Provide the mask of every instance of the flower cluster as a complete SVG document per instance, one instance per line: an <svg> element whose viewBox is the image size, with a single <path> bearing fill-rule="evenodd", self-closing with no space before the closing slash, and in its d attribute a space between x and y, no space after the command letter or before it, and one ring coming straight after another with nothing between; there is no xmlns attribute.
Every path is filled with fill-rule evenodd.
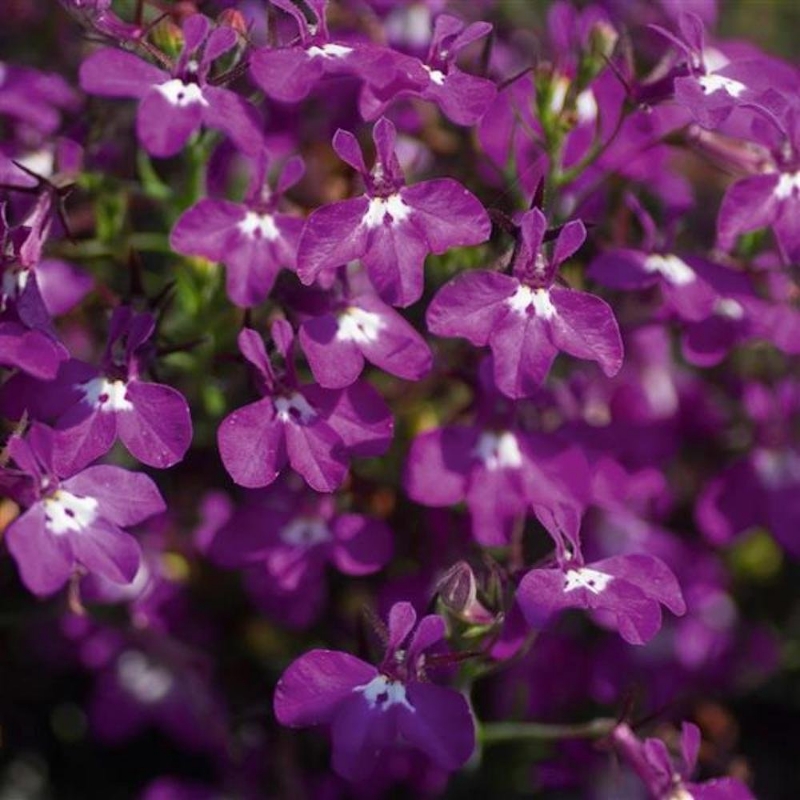
<svg viewBox="0 0 800 800"><path fill-rule="evenodd" d="M0 67L0 572L8 600L10 705L0 704L11 766L0 768L0 796L104 796L127 781L139 798L383 797L556 792L565 797L744 798L769 781L769 764L744 728L742 765L729 700L752 721L761 685L785 680L793 668L782 625L800 610L791 582L800 552L800 273L800 100L797 67L746 43L717 38L715 2L538 4L431 0L210 0L203 2L65 0L49 26L33 0L19 0L10 14L20 32ZM90 750L111 760L93 777L76 767ZM119 753L138 767L128 782L112 762ZM501 764L492 752L501 742L514 746ZM40 767L58 745L70 756ZM48 44L28 54L16 40Z"/></svg>

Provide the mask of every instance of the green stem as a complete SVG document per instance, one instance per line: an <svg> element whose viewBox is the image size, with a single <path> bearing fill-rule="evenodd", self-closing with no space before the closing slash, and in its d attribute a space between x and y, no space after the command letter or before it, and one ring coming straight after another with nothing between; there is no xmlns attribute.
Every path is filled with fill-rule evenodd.
<svg viewBox="0 0 800 800"><path fill-rule="evenodd" d="M486 723L479 730L479 740L484 746L498 743L529 740L552 741L566 739L585 738L592 739L601 738L610 734L619 721L614 718L597 718L587 722L570 724L557 724L526 722L508 722Z"/></svg>

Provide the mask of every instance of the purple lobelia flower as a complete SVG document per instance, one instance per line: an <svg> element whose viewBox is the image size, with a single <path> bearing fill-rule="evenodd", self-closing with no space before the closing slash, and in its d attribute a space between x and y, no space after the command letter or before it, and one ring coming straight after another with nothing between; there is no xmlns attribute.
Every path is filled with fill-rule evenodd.
<svg viewBox="0 0 800 800"><path fill-rule="evenodd" d="M334 137L333 146L339 156L361 174L367 192L359 197L317 208L309 217L301 238L297 259L298 276L306 284L313 282L322 270L339 267L357 259L362 261L375 288L384 301L396 306L408 306L422 295L424 258L430 253L443 253L453 247L477 244L488 239L491 226L485 209L472 194L452 179L443 178L406 186L395 151L396 129L389 120L382 118L374 125L373 136L376 148L376 161L371 171L366 168L361 150L353 134L339 129Z"/></svg>
<svg viewBox="0 0 800 800"><path fill-rule="evenodd" d="M208 550L209 558L222 566L231 567L253 566L265 569L271 581L282 591L295 593L312 583L324 582L324 567L330 563L343 573L350 575L366 575L376 572L389 562L392 550L392 537L389 528L381 521L356 513L339 513L332 495L317 493L307 488L295 477L294 482L288 480L252 495L215 534ZM265 518L270 520L269 526L264 524Z"/></svg>
<svg viewBox="0 0 800 800"><path fill-rule="evenodd" d="M494 409L502 407L497 390L492 384L486 388L476 421L469 425L455 425L432 429L419 434L410 445L403 484L411 499L428 506L441 507L465 501L470 513L473 537L483 546L505 546L510 543L513 526L532 507L547 528L555 524L576 534L581 517L588 500L589 472L587 463L580 450L554 435L524 430L514 421L508 409L499 413Z"/></svg>
<svg viewBox="0 0 800 800"><path fill-rule="evenodd" d="M77 570L89 571L116 583L131 583L139 567L142 552L135 539L123 529L165 510L165 504L156 486L149 477L113 466L94 466L64 477L54 466L56 451L52 430L34 422L25 438L13 435L8 446L9 455L26 480L20 484L15 497L27 509L8 526L4 537L10 552L17 564L24 584L36 595L48 595L62 587Z"/></svg>
<svg viewBox="0 0 800 800"><path fill-rule="evenodd" d="M560 230L551 259L547 259L541 250L547 221L538 208L521 215L519 223L520 235L512 260L512 275L480 270L463 273L441 288L428 307L427 318L429 329L437 335L466 337L473 345L489 345L493 353L495 382L501 391L512 399L529 396L542 385L559 350L577 357L596 361L608 376L616 374L622 365L623 351L618 325L609 306L597 296L554 285L559 265L573 254L585 240L585 228L580 221L570 221Z"/></svg>
<svg viewBox="0 0 800 800"><path fill-rule="evenodd" d="M294 269L296 252L303 224L302 218L277 211L281 196L301 178L305 166L299 157L291 158L285 165L272 192L266 179L268 165L266 154L262 152L256 159L247 195L243 204L205 197L186 211L177 221L170 235L170 244L174 250L185 255L201 256L216 262L223 262L227 268L226 287L229 298L238 306L249 307L263 302L271 290L281 267Z"/></svg>
<svg viewBox="0 0 800 800"><path fill-rule="evenodd" d="M118 436L131 454L144 464L161 468L172 466L183 458L191 442L192 427L189 409L184 397L173 387L141 380L141 375L153 356L150 340L156 323L150 314L137 314L127 306L115 308L111 318L108 342L99 368L74 359L63 363L54 381L46 384L26 376L16 376L4 386L0 395L0 405L11 417L18 418L27 411L36 419L54 419L58 444L56 463L58 469L66 472L80 468L108 452Z"/></svg>
<svg viewBox="0 0 800 800"><path fill-rule="evenodd" d="M631 554L615 556L585 565L577 540L568 544L563 535L555 535L557 567L531 569L522 579L517 591L516 600L530 626L539 626L554 614L568 608L581 608L593 611L630 644L645 644L659 631L662 622L660 603L677 615L685 614L686 607L680 588L671 570L659 558L644 554Z"/></svg>
<svg viewBox="0 0 800 800"><path fill-rule="evenodd" d="M646 786L649 797L653 800L753 800L754 796L744 784L733 778L720 778L697 783L688 780L696 765L701 743L700 731L694 724L683 722L680 743L682 765L676 766L665 743L661 739L651 738L640 741L627 723L622 722L615 727L610 736L611 742L624 761L633 769Z"/></svg>
<svg viewBox="0 0 800 800"><path fill-rule="evenodd" d="M695 14L688 12L678 15L679 36L657 25L650 26L671 42L685 58L666 78L659 79L658 86L673 81L674 99L689 110L701 126L712 129L720 126L737 106L744 104L758 106L765 98L765 93L780 90L791 92L797 81L796 71L787 64L757 53L731 60L719 49L706 46L703 21ZM648 97L654 87L645 85L640 88L639 99L645 101L658 99Z"/></svg>
<svg viewBox="0 0 800 800"><path fill-rule="evenodd" d="M238 35L233 28L225 26L213 28L209 19L200 13L187 18L183 25L184 46L180 55L169 72L144 61L132 53L112 48L103 48L91 54L80 67L80 87L88 93L108 97L130 97L140 100L137 115L137 132L139 140L149 154L160 157L172 156L181 151L189 137L203 125L224 131L244 153L258 153L263 143L258 117L254 107L237 94L210 82L209 75L214 61L237 47Z"/></svg>
<svg viewBox="0 0 800 800"><path fill-rule="evenodd" d="M326 650L314 650L303 655L289 666L277 684L274 700L275 715L280 723L293 727L326 724L331 726L333 751L332 764L337 773L350 780L361 780L374 772L386 752L401 744L420 750L442 769L454 770L466 763L474 748L475 739L474 722L467 701L459 691L427 682L425 671L425 651L440 642L445 634L445 621L437 615L423 616L415 630L416 614L409 602L394 603L389 613L386 652L380 665L376 667L346 653Z"/></svg>
<svg viewBox="0 0 800 800"><path fill-rule="evenodd" d="M781 127L781 134L778 141L772 141L770 163L757 173L736 182L727 191L720 206L717 221L717 245L724 250L731 250L740 234L771 226L785 259L794 262L800 260L800 227L795 223L800 210L800 113L792 107L780 121L773 115L772 120Z"/></svg>
<svg viewBox="0 0 800 800"><path fill-rule="evenodd" d="M315 18L313 23L309 22L300 7L289 0L273 0L273 4L293 17L299 29L299 42L280 47L267 47L256 50L250 58L250 69L253 80L269 97L280 102L297 103L304 99L324 77L352 75L382 87L395 81L398 70L407 69L411 60L386 48L368 42L333 39L329 33L325 15L326 0L309 0L306 5Z"/></svg>
<svg viewBox="0 0 800 800"><path fill-rule="evenodd" d="M378 298L366 280L356 281L359 276L346 276L329 304L328 312L302 322L299 332L299 340L313 374L321 386L328 388L343 388L353 383L361 373L366 359L388 373L410 380L418 380L430 370L433 355L422 336L397 312Z"/></svg>
<svg viewBox="0 0 800 800"><path fill-rule="evenodd" d="M0 363L18 368L29 375L44 379L53 378L62 362L70 355L59 341L38 282L36 268L40 260L43 247L50 230L53 208L53 193L49 190L42 193L21 225L12 229L6 224L5 204L0 203L0 325Z"/></svg>
<svg viewBox="0 0 800 800"><path fill-rule="evenodd" d="M456 66L456 58L463 49L491 32L492 26L485 22L475 22L469 25L448 14L441 14L436 18L426 64L407 56L408 66L403 70L398 70L397 79L382 86L370 82L362 88L359 106L362 116L368 120L376 119L399 97L415 97L435 103L450 120L461 125L474 125L481 119L495 98L497 89L492 81L466 73Z"/></svg>
<svg viewBox="0 0 800 800"><path fill-rule="evenodd" d="M285 361L285 371L277 375L269 361L262 338L252 329L241 330L238 339L240 351L254 368L262 399L232 412L221 423L218 433L220 455L227 470L236 483L252 488L270 485L288 463L317 491L330 492L339 486L345 477L349 459L354 456L375 456L385 452L391 439L393 426L391 413L378 393L367 382L359 381L340 391L324 389L316 384L300 385L294 370L293 355L294 335L287 321L280 320L273 324L272 335L278 349Z"/></svg>

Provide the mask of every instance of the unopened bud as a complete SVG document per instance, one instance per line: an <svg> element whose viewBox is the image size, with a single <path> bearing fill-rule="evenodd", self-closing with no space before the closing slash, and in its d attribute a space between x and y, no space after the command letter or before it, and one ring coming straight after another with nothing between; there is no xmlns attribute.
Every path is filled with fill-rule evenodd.
<svg viewBox="0 0 800 800"><path fill-rule="evenodd" d="M219 26L225 26L233 28L240 36L246 35L248 28L246 20L242 13L236 9L229 8L222 11L217 18L217 22Z"/></svg>

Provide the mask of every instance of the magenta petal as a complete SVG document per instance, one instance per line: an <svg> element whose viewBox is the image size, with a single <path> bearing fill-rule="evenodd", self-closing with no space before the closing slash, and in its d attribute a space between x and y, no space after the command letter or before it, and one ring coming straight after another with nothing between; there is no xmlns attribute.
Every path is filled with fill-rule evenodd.
<svg viewBox="0 0 800 800"><path fill-rule="evenodd" d="M281 724L293 727L313 725L330 722L339 704L352 695L354 688L366 684L378 674L376 668L349 654L325 650L312 650L299 658L288 667L278 682L274 696L274 706L275 716Z"/></svg>
<svg viewBox="0 0 800 800"><path fill-rule="evenodd" d="M506 396L513 398L521 398L529 396L538 390L544 381L557 354L557 348L550 340L550 325L538 315L521 315L513 312L508 314L499 322L491 336L490 343L494 360L494 375L497 386Z"/></svg>
<svg viewBox="0 0 800 800"><path fill-rule="evenodd" d="M475 723L466 700L458 691L428 683L412 682L407 685L407 697L415 712L402 708L398 716L398 729L404 739L430 757L434 763L447 770L455 770L462 766L471 756L475 746Z"/></svg>
<svg viewBox="0 0 800 800"><path fill-rule="evenodd" d="M480 201L459 183L449 178L444 178L424 182L400 189L399 195L412 210L411 219L414 225L422 231L431 251L438 254L456 246L474 245L487 240L491 232L491 225L488 215Z"/></svg>
<svg viewBox="0 0 800 800"><path fill-rule="evenodd" d="M401 222L381 223L370 230L367 249L362 258L362 262L375 289L384 301L393 305L404 307L416 302L421 296L424 283L423 267L428 251L427 243L410 220L406 219Z"/></svg>
<svg viewBox="0 0 800 800"><path fill-rule="evenodd" d="M299 332L299 340L315 379L325 388L337 389L349 386L359 377L364 365L364 358L359 348L354 342L338 337L339 325L333 313L305 321L301 326Z"/></svg>
<svg viewBox="0 0 800 800"><path fill-rule="evenodd" d="M89 571L115 583L127 584L131 582L138 571L141 560L141 550L137 540L100 516L84 529L71 535L71 542L75 559Z"/></svg>
<svg viewBox="0 0 800 800"><path fill-rule="evenodd" d="M167 73L132 54L115 48L103 48L89 55L81 64L79 75L81 89L87 93L110 97L125 97L142 98L152 86L163 83L168 77Z"/></svg>
<svg viewBox="0 0 800 800"><path fill-rule="evenodd" d="M71 475L105 454L111 449L117 434L117 424L116 413L96 410L81 400L59 419L54 439L55 444L54 459L56 470L60 475Z"/></svg>
<svg viewBox="0 0 800 800"><path fill-rule="evenodd" d="M9 525L4 537L10 553L16 562L23 582L30 591L41 596L52 594L64 585L72 573L74 561L68 538L62 535L54 535L45 529L45 512L42 503L37 503Z"/></svg>
<svg viewBox="0 0 800 800"><path fill-rule="evenodd" d="M775 192L780 176L774 173L746 178L736 183L728 189L721 203L717 220L717 238L719 247L728 250L732 248L739 234L769 226L778 214L778 201Z"/></svg>
<svg viewBox="0 0 800 800"><path fill-rule="evenodd" d="M583 222L576 220L571 220L565 224L559 233L556 242L553 254L553 263L558 266L564 261L571 257L582 245L586 238L586 230Z"/></svg>
<svg viewBox="0 0 800 800"><path fill-rule="evenodd" d="M347 465L344 460L342 442L338 433L326 422L320 419L310 424L297 424L287 421L285 431L288 459L293 469L300 474L313 489L322 492L332 492L341 485L347 472Z"/></svg>
<svg viewBox="0 0 800 800"><path fill-rule="evenodd" d="M177 105L170 103L158 87L154 87L145 95L140 104L137 115L137 134L140 141L149 154L158 157L167 157L175 155L181 151L188 139L202 124L203 108L201 101L192 102L185 105Z"/></svg>
<svg viewBox="0 0 800 800"><path fill-rule="evenodd" d="M367 247L367 228L362 223L369 206L369 199L363 196L317 208L309 217L299 242L297 258L297 274L304 284L311 284L322 270L343 266L363 255Z"/></svg>
<svg viewBox="0 0 800 800"><path fill-rule="evenodd" d="M264 138L261 132L262 124L255 107L241 96L230 90L207 84L202 90L206 104L201 106L203 122L209 127L224 132L239 149L248 154L256 154L261 151L264 145Z"/></svg>
<svg viewBox="0 0 800 800"><path fill-rule="evenodd" d="M647 596L663 604L674 614L680 616L686 612L686 605L678 582L672 571L658 558L644 554L628 554L610 557L592 564L593 569L621 578L639 588Z"/></svg>
<svg viewBox="0 0 800 800"><path fill-rule="evenodd" d="M155 483L146 474L133 472L115 466L100 465L91 467L62 483L63 488L77 495L95 498L98 502L98 515L122 527L132 526L167 509L166 505Z"/></svg>
<svg viewBox="0 0 800 800"><path fill-rule="evenodd" d="M639 289L656 284L659 280L659 273L655 271L649 272L645 271L645 262L647 255L641 251L619 248L603 252L592 261L588 273L589 277L607 287L619 289Z"/></svg>
<svg viewBox="0 0 800 800"><path fill-rule="evenodd" d="M618 325L613 312L606 302L591 294L553 287L550 291L551 301L557 312L549 322L553 344L562 350L576 357L596 361L606 375L610 377L616 374L622 366L623 356L623 348Z"/></svg>
<svg viewBox="0 0 800 800"><path fill-rule="evenodd" d="M437 507L453 505L463 500L466 492L468 470L473 458L473 451L477 441L477 433L472 429L454 427L426 431L418 435L412 443L408 454L404 479L404 487L410 498L425 505Z"/></svg>
<svg viewBox="0 0 800 800"><path fill-rule="evenodd" d="M358 300L357 307L375 315L379 321L380 328L375 337L359 343L360 350L368 360L388 373L410 380L418 380L429 371L432 363L432 354L424 339L417 332L401 315L375 298L363 297Z"/></svg>
<svg viewBox="0 0 800 800"><path fill-rule="evenodd" d="M304 388L303 392L314 407L318 407L327 419L328 423L338 434L351 455L359 457L369 457L382 455L389 447L393 434L394 421L391 412L380 394L367 381L359 380L342 391L331 391L310 386Z"/></svg>
<svg viewBox="0 0 800 800"><path fill-rule="evenodd" d="M117 412L117 428L119 437L133 456L143 463L153 467L166 468L180 461L188 449L192 436L192 424L187 402L179 392L169 386L132 380L127 385L127 398L134 409Z"/></svg>
<svg viewBox="0 0 800 800"><path fill-rule="evenodd" d="M267 398L240 408L227 416L221 423L217 433L219 451L225 468L237 484L251 488L265 486L273 482L286 463L287 457L283 424L276 419L272 401Z"/></svg>
<svg viewBox="0 0 800 800"><path fill-rule="evenodd" d="M387 650L392 651L396 650L401 647L415 626L417 616L412 604L406 601L401 601L393 604L389 612L388 619L388 628L389 636L386 644Z"/></svg>
<svg viewBox="0 0 800 800"><path fill-rule="evenodd" d="M213 261L223 261L231 245L230 232L245 218L247 210L245 206L225 200L217 200L204 198L188 209L179 217L170 234L170 246L179 253L186 255L199 255Z"/></svg>
<svg viewBox="0 0 800 800"><path fill-rule="evenodd" d="M359 692L342 701L335 715L331 729L333 743L332 766L337 773L350 781L359 781L367 778L375 772L383 750L394 744L396 737L396 726L397 708L393 707L385 711L379 708L374 709L369 706L363 694Z"/></svg>
<svg viewBox="0 0 800 800"><path fill-rule="evenodd" d="M250 59L250 70L254 81L269 97L280 102L295 103L305 98L323 74L322 59L310 58L304 49L299 47L276 49L261 48L254 51Z"/></svg>
<svg viewBox="0 0 800 800"><path fill-rule="evenodd" d="M63 260L48 258L41 261L36 268L36 276L39 289L47 310L52 316L59 316L68 312L75 306L87 295L94 285L94 279L87 273L78 267Z"/></svg>
<svg viewBox="0 0 800 800"><path fill-rule="evenodd" d="M364 575L373 573L385 566L391 558L393 547L391 532L384 523L355 514L342 514L336 518L332 526L335 539L332 554L332 561L341 572L351 575Z"/></svg>
<svg viewBox="0 0 800 800"><path fill-rule="evenodd" d="M518 282L509 276L489 271L463 272L441 288L429 305L426 316L427 324L430 331L440 336L459 336L468 339L473 345L480 346L487 344L492 331L510 311L508 302L519 286Z"/></svg>

